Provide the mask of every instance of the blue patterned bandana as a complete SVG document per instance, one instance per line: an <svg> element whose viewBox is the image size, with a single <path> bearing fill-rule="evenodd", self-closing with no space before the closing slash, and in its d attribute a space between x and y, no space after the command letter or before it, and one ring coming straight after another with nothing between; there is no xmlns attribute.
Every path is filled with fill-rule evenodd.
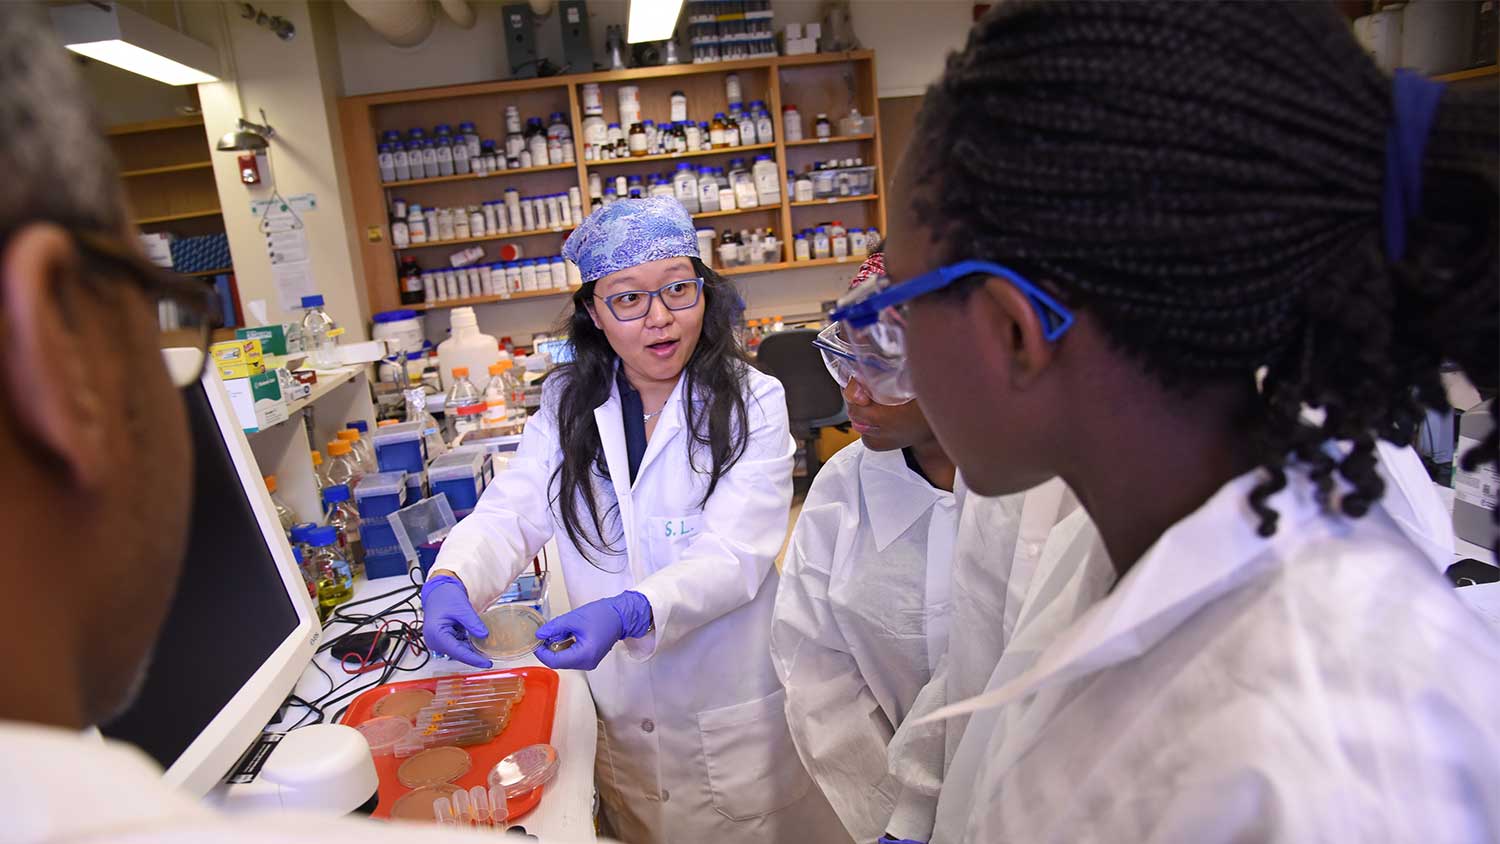
<svg viewBox="0 0 1500 844"><path fill-rule="evenodd" d="M567 239L563 247L563 257L578 265L584 283L591 283L613 273L648 262L675 257L699 257L697 237L691 216L673 196L619 200L592 213Z"/></svg>

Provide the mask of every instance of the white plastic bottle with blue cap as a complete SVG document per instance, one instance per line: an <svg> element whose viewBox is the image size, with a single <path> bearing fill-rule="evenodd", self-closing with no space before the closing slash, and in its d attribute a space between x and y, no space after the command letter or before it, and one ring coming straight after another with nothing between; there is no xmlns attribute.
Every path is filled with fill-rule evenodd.
<svg viewBox="0 0 1500 844"><path fill-rule="evenodd" d="M331 369L340 366L336 347L337 338L342 331L324 310L324 297L318 294L302 297L303 317L301 321L305 344L309 351L311 365L317 369Z"/></svg>

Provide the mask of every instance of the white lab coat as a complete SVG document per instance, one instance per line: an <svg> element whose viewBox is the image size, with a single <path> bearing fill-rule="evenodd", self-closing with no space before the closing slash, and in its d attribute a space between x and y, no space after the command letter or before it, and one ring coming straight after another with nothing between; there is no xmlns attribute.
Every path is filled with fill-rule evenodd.
<svg viewBox="0 0 1500 844"><path fill-rule="evenodd" d="M1246 496L1261 476L1255 471L1230 482L1197 511L1167 531L1107 596L1087 608L1074 604L1035 628L1021 627L983 695L938 714L974 713L943 788L933 843L1012 841L1500 841L1500 734L1492 715L1500 690L1500 647L1484 625L1461 605L1441 573L1442 525L1430 521L1432 496L1396 448L1381 454L1390 500L1359 520L1322 512L1303 473L1289 472L1289 488L1270 500L1281 515L1275 537L1259 538ZM1058 529L1047 558L1087 536ZM1054 634L1070 610L1077 617ZM1022 636L1046 631L1023 647Z"/></svg>
<svg viewBox="0 0 1500 844"><path fill-rule="evenodd" d="M872 842L884 832L896 794L896 782L887 774L887 744L946 649L951 608L950 567L958 514L954 494L934 487L908 466L902 450L875 452L856 441L839 451L820 470L807 495L787 548L772 626L772 658L785 689L788 722L799 756L856 842Z"/></svg>
<svg viewBox="0 0 1500 844"><path fill-rule="evenodd" d="M476 840L470 830L441 830L436 827L300 813L222 814L165 784L157 764L133 746L75 732L18 722L0 721L0 808L6 819L0 839L9 844L298 844L462 844Z"/></svg>
<svg viewBox="0 0 1500 844"><path fill-rule="evenodd" d="M940 790L965 789L966 783L945 784L945 774L951 766L968 722L966 716L925 723L918 722L950 701L966 699L982 691L996 665L1025 625L1048 620L1057 612L1043 614L1045 608L1087 604L1107 590L1113 579L1107 558L1103 561L1103 578L1096 577L1097 567L1081 577L1083 558L1043 559L1055 528L1065 524L1092 528L1074 495L1061 480L1054 479L1023 493L993 498L977 496L959 487L960 515L952 573L954 601L952 641L941 662L889 745L889 772L902 787L887 828L896 837L924 841L931 837ZM1078 543L1085 553L1092 542Z"/></svg>
<svg viewBox="0 0 1500 844"><path fill-rule="evenodd" d="M616 506L625 552L588 561L560 527L548 492L561 454L555 423L558 382L548 381L541 412L529 421L518 451L481 497L476 510L447 537L436 566L456 571L478 608L493 602L555 533L568 594L573 607L633 589L649 598L656 630L642 638L623 641L587 677L601 720L595 778L615 833L631 844L662 842L839 841L843 833L837 818L801 766L786 725L783 694L769 655L770 625L777 584L773 563L785 532L794 452L781 383L752 369L747 372L748 447L705 505L700 506L708 478L689 462L682 381L670 395L631 485L618 389L595 412L611 483L602 485L601 512Z"/></svg>

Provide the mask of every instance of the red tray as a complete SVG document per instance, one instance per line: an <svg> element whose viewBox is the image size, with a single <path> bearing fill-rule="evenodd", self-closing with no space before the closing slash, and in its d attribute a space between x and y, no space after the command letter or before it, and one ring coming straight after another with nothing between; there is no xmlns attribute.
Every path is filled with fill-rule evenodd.
<svg viewBox="0 0 1500 844"><path fill-rule="evenodd" d="M525 694L519 705L512 710L510 722L499 736L487 743L467 747L473 762L470 771L453 783L467 790L476 785L487 785L487 774L500 760L521 748L540 743L550 743L555 716L559 682L558 676L552 669L532 666L451 676L466 678L521 676L525 683ZM433 691L440 680L449 678L441 677L386 684L364 692L355 698L344 715L342 723L353 727L373 717L372 709L380 699L400 689L419 688ZM391 807L397 799L412 790L399 782L396 771L404 760L388 755L374 758L379 780L379 803L372 817L388 818ZM545 786L509 802L509 821L513 821L538 806Z"/></svg>

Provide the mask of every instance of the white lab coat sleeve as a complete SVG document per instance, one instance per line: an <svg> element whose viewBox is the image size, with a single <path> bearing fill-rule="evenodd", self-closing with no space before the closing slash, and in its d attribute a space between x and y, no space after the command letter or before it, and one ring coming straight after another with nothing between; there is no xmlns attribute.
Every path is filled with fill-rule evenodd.
<svg viewBox="0 0 1500 844"><path fill-rule="evenodd" d="M650 601L655 631L643 637L624 640L626 656L639 661L649 659L658 648L670 645L704 625L752 601L759 592L782 545L790 506L795 443L790 434L784 391L779 381L752 371L746 375L752 391L747 398L748 441L743 455L720 480L702 511L702 529L674 561L646 576L634 588Z"/></svg>
<svg viewBox="0 0 1500 844"><path fill-rule="evenodd" d="M453 571L464 584L475 607L484 609L506 590L553 535L554 527L548 491L560 453L556 430L556 400L562 378L547 381L541 411L528 419L520 444L505 470L498 473L480 498L473 512L454 528L444 542L434 567Z"/></svg>
<svg viewBox="0 0 1500 844"><path fill-rule="evenodd" d="M895 787L886 773L886 746L894 730L860 670L833 613L829 597L830 575L846 564L861 524L857 462L841 467L832 462L824 467L812 485L789 542L773 617L771 650L774 664L785 689L787 721L799 756L855 842L873 842L882 834L892 806Z"/></svg>
<svg viewBox="0 0 1500 844"><path fill-rule="evenodd" d="M946 654L940 661L930 680L919 693L901 726L897 729L888 746L888 772L898 787L898 792L886 830L897 839L930 842L934 830L939 793L943 782L947 763L946 721L917 724L922 718L947 704L947 681L951 662Z"/></svg>

